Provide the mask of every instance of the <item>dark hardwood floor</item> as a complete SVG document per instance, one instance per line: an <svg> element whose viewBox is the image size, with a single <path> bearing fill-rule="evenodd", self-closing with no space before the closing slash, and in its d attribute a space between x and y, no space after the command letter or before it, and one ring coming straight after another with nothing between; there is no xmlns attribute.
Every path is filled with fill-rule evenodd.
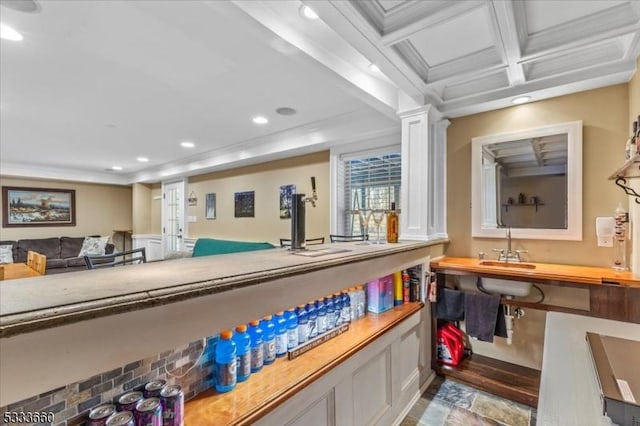
<svg viewBox="0 0 640 426"><path fill-rule="evenodd" d="M464 359L458 367L439 365L436 370L438 374L501 397L533 407L537 407L540 382L540 371L506 362L474 354Z"/></svg>

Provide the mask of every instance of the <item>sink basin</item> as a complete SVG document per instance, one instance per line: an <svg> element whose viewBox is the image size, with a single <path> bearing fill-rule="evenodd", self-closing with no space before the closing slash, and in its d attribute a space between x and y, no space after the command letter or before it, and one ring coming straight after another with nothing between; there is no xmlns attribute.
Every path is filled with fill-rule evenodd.
<svg viewBox="0 0 640 426"><path fill-rule="evenodd" d="M482 288L486 291L495 294L506 296L513 296L522 297L527 296L530 292L532 284L530 282L507 280L502 279L486 278L481 278Z"/></svg>
<svg viewBox="0 0 640 426"><path fill-rule="evenodd" d="M481 260L479 263L480 265L485 266L504 267L508 268L527 269L535 269L536 265L535 264L515 262L506 262L486 260Z"/></svg>

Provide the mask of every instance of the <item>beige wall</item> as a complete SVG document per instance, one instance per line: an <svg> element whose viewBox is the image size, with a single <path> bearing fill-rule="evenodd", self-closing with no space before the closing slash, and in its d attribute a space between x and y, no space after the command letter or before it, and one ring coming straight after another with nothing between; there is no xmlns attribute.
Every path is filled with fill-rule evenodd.
<svg viewBox="0 0 640 426"><path fill-rule="evenodd" d="M197 222L189 224L189 237L205 237L257 241L279 242L279 238L290 238L291 220L279 218L279 186L294 184L299 193L311 194L310 176L316 176L318 200L316 209L308 203L306 209L306 232L307 238L324 236L328 241L329 227L329 151L296 157L189 178L189 193L194 192L198 199L198 206L189 206L187 215L197 217ZM234 192L255 191L255 218L234 218ZM205 220L205 193L216 193L216 220Z"/></svg>
<svg viewBox="0 0 640 426"><path fill-rule="evenodd" d="M626 195L607 177L624 162L624 144L628 135L629 84L613 86L479 114L453 119L447 134L447 209L448 233L451 241L445 253L450 256L475 257L479 251L491 253L491 249L507 247L504 240L471 237L471 137L514 131L550 124L579 120L583 120L583 241L515 240L515 249L529 249L528 260L539 262L608 266L612 255L612 249L596 247L595 216L612 216L619 202L626 206ZM499 337L494 344L472 341L473 352L534 368L541 368L545 319L545 312L526 309L526 315L515 322L514 344L509 346ZM583 290L545 286L546 303L585 308L589 303Z"/></svg>
<svg viewBox="0 0 640 426"><path fill-rule="evenodd" d="M596 216L612 216L618 204L626 201L624 193L611 181L606 178L624 162L624 144L626 140L628 127L628 92L627 83L479 114L453 119L447 133L447 208L448 232L451 242L446 253L451 256L476 256L479 251L490 252L494 248L504 246L504 241L493 239L471 238L471 138L505 132L515 131L538 126L578 120L583 120L583 241L517 240L515 248L529 250L529 258L533 261L585 265L607 266L612 254L610 249L596 247L595 220Z"/></svg>
<svg viewBox="0 0 640 426"><path fill-rule="evenodd" d="M546 176L502 178L500 189L500 199L502 204L509 198L513 199L516 205L510 206L501 205L501 221L507 226L533 228L551 228L562 229L567 227L566 214L567 207L566 203L567 197L567 175L546 175ZM537 206L529 205L521 206L517 205L520 192L525 195L527 204L531 202L531 197L537 196L541 205Z"/></svg>
<svg viewBox="0 0 640 426"><path fill-rule="evenodd" d="M0 239L9 240L66 236L108 235L112 236L114 230L127 230L132 228L132 191L131 187L60 181L0 177L0 183L4 186L75 189L76 193L76 226L50 227L32 227L2 228ZM117 243L121 244L119 235Z"/></svg>
<svg viewBox="0 0 640 426"><path fill-rule="evenodd" d="M152 207L152 195L151 197L152 186L148 184L134 183L132 189L132 226L133 234L148 234L152 233L152 225L151 221Z"/></svg>

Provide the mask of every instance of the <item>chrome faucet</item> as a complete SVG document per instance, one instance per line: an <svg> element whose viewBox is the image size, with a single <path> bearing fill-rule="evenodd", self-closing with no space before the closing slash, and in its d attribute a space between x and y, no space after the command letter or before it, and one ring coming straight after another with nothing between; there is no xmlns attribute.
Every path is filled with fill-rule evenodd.
<svg viewBox="0 0 640 426"><path fill-rule="evenodd" d="M498 257L498 261L509 262L521 262L521 254L529 252L526 250L512 250L511 228L508 226L506 235L507 241L507 250L503 249L493 249L493 251L499 253Z"/></svg>

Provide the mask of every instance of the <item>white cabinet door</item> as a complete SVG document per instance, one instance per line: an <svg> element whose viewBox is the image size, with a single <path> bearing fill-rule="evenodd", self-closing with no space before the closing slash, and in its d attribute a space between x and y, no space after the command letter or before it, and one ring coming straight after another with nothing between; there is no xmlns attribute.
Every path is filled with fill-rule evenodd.
<svg viewBox="0 0 640 426"><path fill-rule="evenodd" d="M354 425L356 426L374 424L382 420L391 407L392 401L391 376L391 355L389 346L385 350L373 358L353 374L352 381L353 392L352 390Z"/></svg>
<svg viewBox="0 0 640 426"><path fill-rule="evenodd" d="M286 423L287 426L331 426L335 425L334 406L333 392L329 392L304 410L300 415L290 422Z"/></svg>

